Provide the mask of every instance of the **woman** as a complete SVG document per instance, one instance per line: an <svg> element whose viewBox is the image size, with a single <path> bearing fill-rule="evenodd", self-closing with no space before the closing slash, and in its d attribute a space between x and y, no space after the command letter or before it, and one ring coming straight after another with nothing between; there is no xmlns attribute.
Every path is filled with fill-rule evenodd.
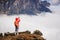
<svg viewBox="0 0 60 40"><path fill-rule="evenodd" d="M17 36L18 33L19 26L20 18L20 17L17 18L16 17L14 22L15 28L15 32Z"/></svg>

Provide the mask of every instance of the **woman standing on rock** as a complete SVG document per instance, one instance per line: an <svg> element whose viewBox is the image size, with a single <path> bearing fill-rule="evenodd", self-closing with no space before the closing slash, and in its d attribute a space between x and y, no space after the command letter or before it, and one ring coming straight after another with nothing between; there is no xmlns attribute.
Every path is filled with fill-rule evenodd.
<svg viewBox="0 0 60 40"><path fill-rule="evenodd" d="M16 20L14 22L15 28L15 33L17 36L19 27L20 17L18 17L14 19Z"/></svg>

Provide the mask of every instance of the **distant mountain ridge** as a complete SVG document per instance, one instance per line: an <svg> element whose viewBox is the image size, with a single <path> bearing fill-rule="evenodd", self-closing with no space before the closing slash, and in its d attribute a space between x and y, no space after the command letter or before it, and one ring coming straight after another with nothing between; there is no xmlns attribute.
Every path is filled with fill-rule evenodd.
<svg viewBox="0 0 60 40"><path fill-rule="evenodd" d="M8 11L7 15L8 13L8 15L19 14L25 14L32 15L36 15L36 13L47 12L53 12L48 8L47 7L51 6L49 5L51 4L46 1L34 0L9 0L5 2L0 2L1 5L3 8L0 7L0 11L4 11L4 12ZM3 3L5 5L2 6Z"/></svg>

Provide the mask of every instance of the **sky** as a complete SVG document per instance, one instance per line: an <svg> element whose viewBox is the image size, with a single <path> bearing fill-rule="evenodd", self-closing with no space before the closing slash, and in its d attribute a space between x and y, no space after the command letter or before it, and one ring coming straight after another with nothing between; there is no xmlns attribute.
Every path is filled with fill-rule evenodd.
<svg viewBox="0 0 60 40"><path fill-rule="evenodd" d="M60 4L60 0L46 0L49 2L53 5L55 5ZM45 0L41 0L43 1Z"/></svg>

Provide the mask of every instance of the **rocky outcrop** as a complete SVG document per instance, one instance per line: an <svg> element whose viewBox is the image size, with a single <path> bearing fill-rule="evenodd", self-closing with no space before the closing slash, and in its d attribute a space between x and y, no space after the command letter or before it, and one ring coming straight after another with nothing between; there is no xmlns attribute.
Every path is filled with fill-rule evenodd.
<svg viewBox="0 0 60 40"><path fill-rule="evenodd" d="M0 40L46 40L42 37L42 33L39 31L38 30L34 31L31 35L31 32L29 31L21 32L20 31L18 35L14 35L14 33L5 33L4 37L0 37Z"/></svg>

